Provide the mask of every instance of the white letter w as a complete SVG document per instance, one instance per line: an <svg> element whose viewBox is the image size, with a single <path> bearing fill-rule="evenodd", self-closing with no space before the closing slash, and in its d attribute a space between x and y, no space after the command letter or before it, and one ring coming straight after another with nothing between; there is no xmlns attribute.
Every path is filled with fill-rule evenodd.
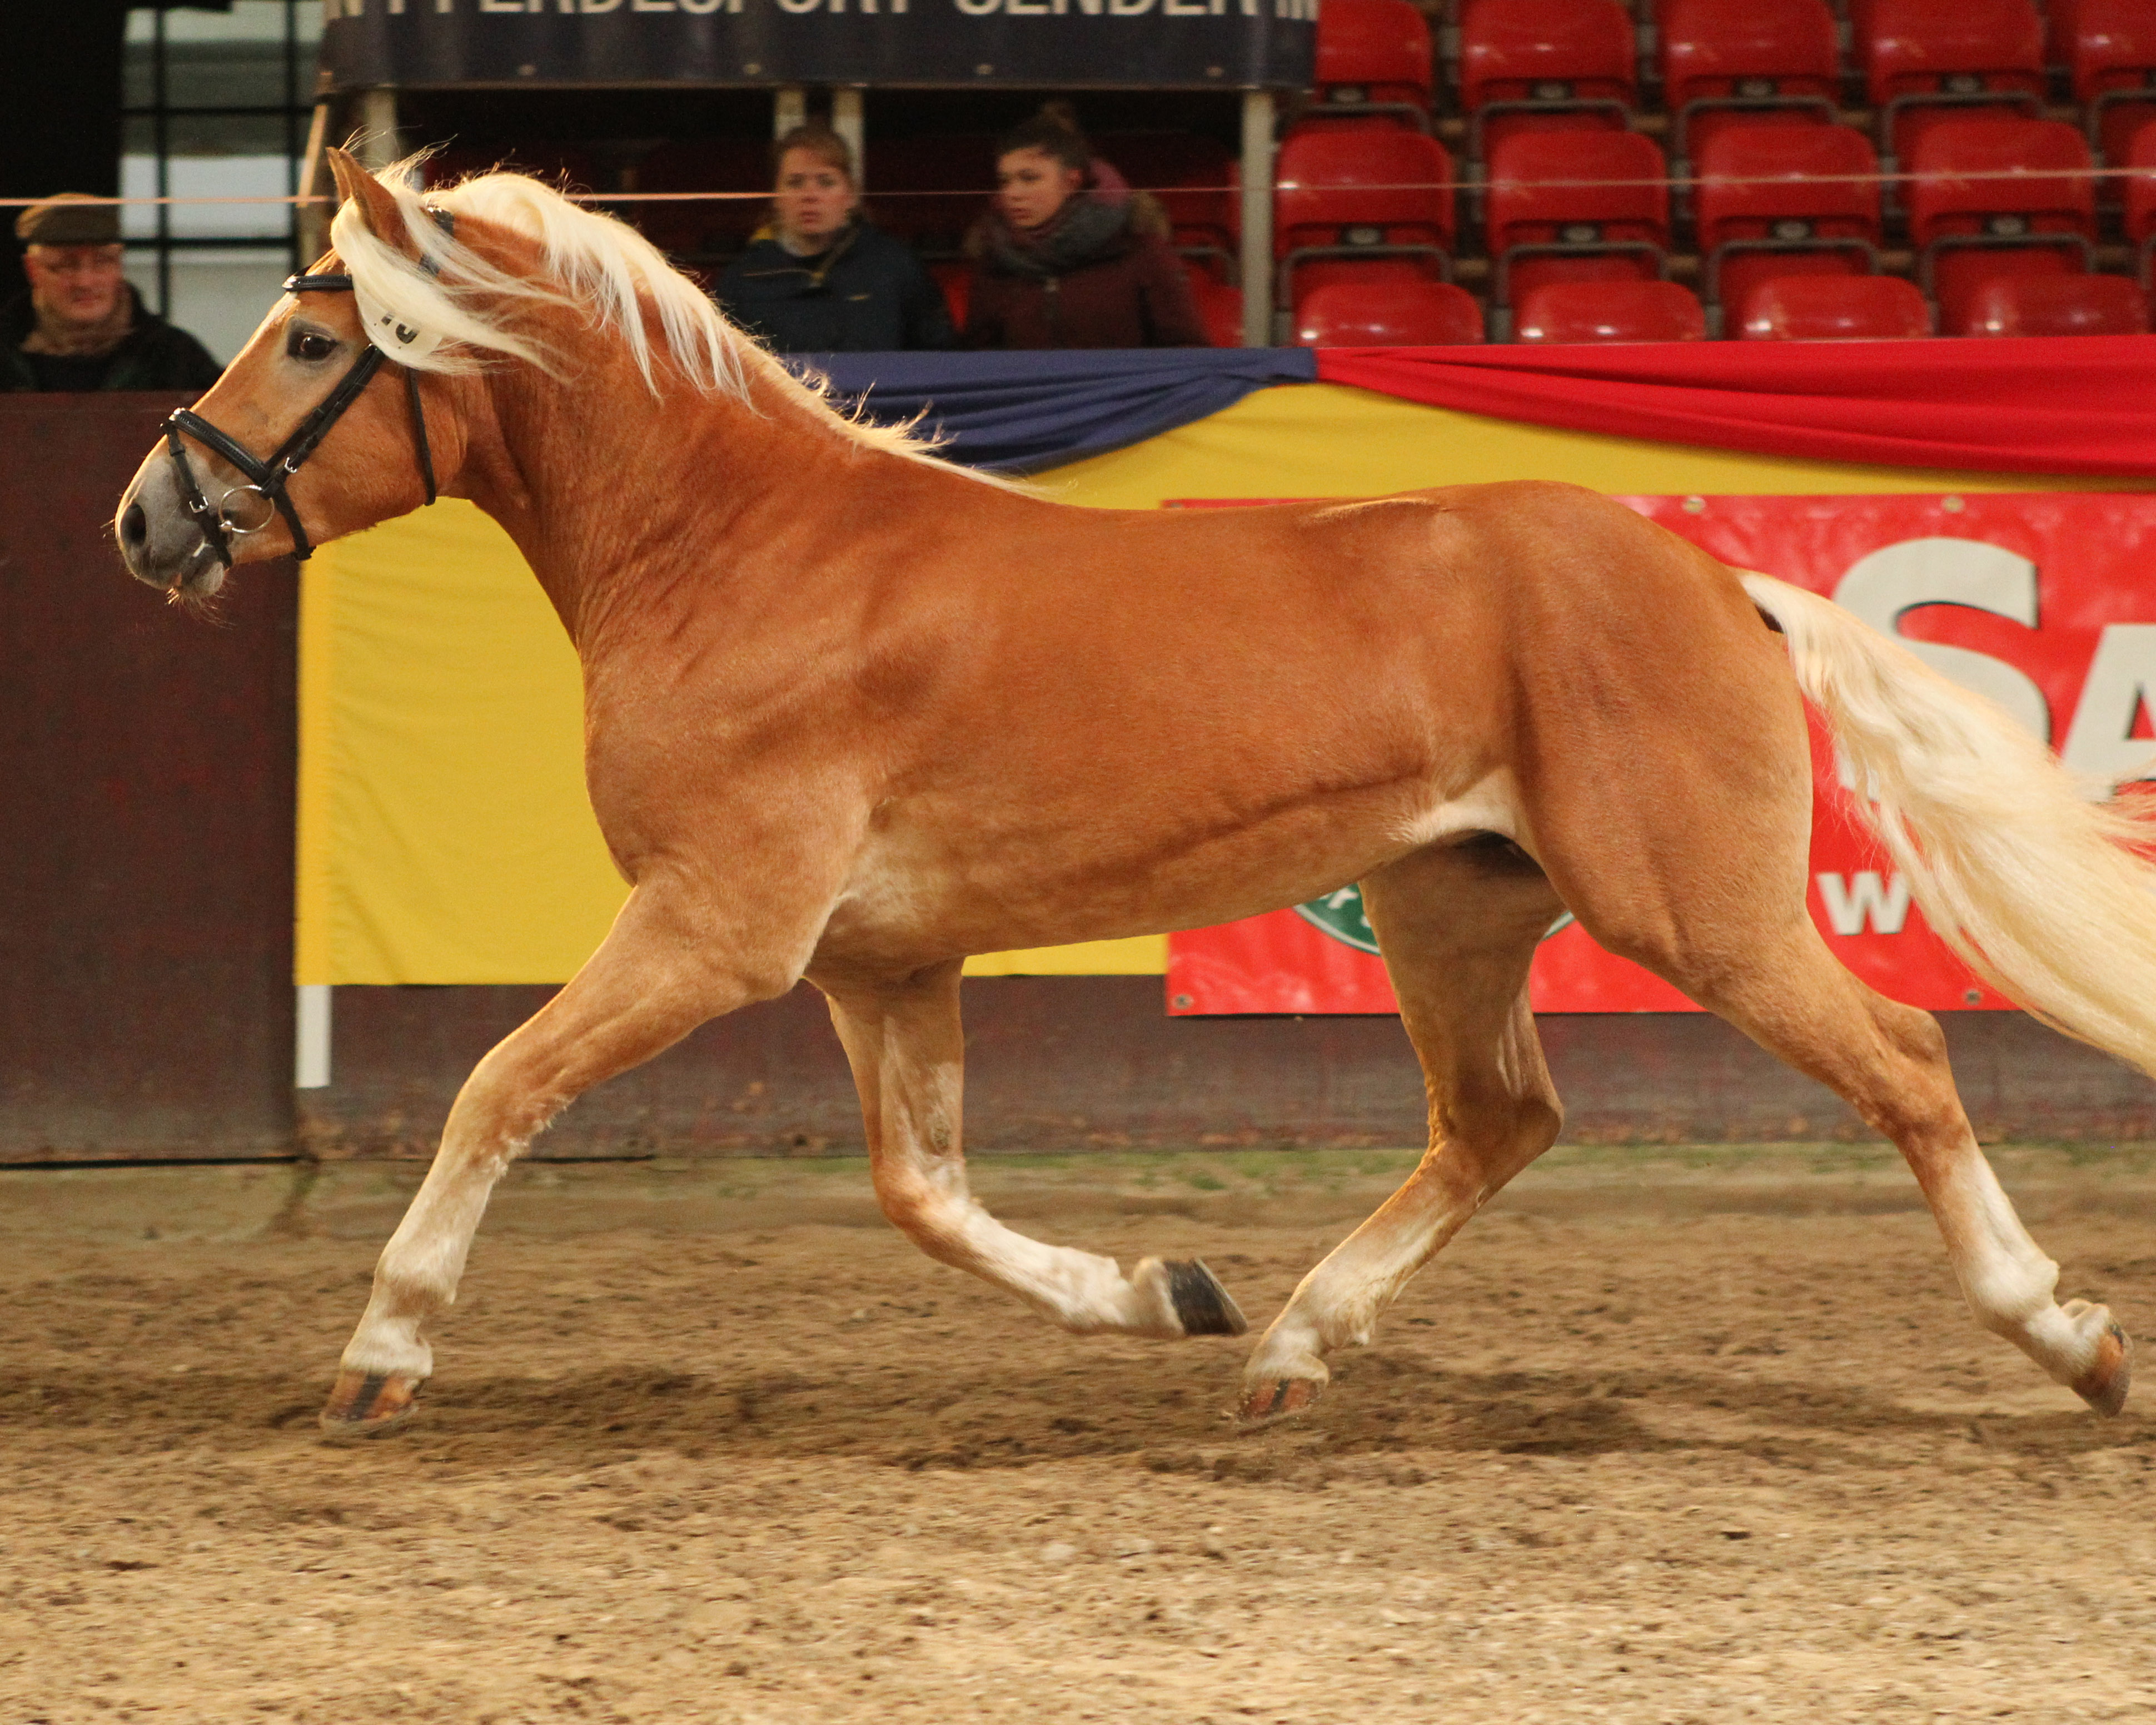
<svg viewBox="0 0 2156 1725"><path fill-rule="evenodd" d="M1837 936L1855 936L1863 933L1867 922L1876 934L1898 934L1902 931L1911 901L1907 881L1897 875L1884 884L1878 871L1863 870L1847 879L1835 872L1820 872L1816 879L1830 924Z"/></svg>

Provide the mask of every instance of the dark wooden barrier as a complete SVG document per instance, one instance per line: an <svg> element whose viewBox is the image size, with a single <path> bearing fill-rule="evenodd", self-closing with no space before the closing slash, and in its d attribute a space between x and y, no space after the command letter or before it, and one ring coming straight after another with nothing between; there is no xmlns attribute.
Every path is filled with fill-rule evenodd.
<svg viewBox="0 0 2156 1725"><path fill-rule="evenodd" d="M1420 1079L1398 1020L1373 1018L1168 1019L1157 977L973 979L965 985L968 1038L967 1136L976 1150L1061 1152L1108 1147L1420 1143L1424 1134ZM860 1153L863 1137L846 1067L819 998L808 987L704 1028L674 1051L580 1100L534 1147L539 1156ZM1546 1016L1540 1025L1574 1140L1643 1142L1803 1140L1872 1137L1840 1101L1707 1014ZM303 1137L323 1157L429 1154L457 1086L481 1054L545 1001L550 988L345 988L336 991L335 1084L301 1094ZM2111 1060L2013 1014L1964 1014L1943 1018L1964 1098L1982 1136L2071 1139L2156 1137L2156 1086Z"/></svg>
<svg viewBox="0 0 2156 1725"><path fill-rule="evenodd" d="M175 611L125 574L108 530L117 499L177 398L0 395L0 1161L279 1155L292 1148L291 935L296 588L289 562L243 572L215 627Z"/></svg>
<svg viewBox="0 0 2156 1725"><path fill-rule="evenodd" d="M336 991L332 1085L294 1096L290 981L296 586L290 565L244 571L217 628L181 616L124 575L106 532L116 501L172 402L143 397L0 398L0 1161L426 1153L470 1065L552 992L545 988L366 988ZM1370 1019L1168 1019L1158 978L988 978L968 983L968 1138L983 1150L1057 1151L1108 1147L1414 1142L1423 1135L1419 1080L1397 1021ZM858 1150L861 1135L848 1075L819 999L808 988L701 1030L677 1050L581 1101L540 1144L546 1155L809 1154ZM1863 1134L1840 1103L1705 1016L1550 1017L1542 1025L1574 1137L1653 1141L1824 1138ZM2156 1087L2112 1062L2011 1014L1967 1014L1945 1019L1964 1100L1984 1135L2070 1139L2156 1137Z"/></svg>

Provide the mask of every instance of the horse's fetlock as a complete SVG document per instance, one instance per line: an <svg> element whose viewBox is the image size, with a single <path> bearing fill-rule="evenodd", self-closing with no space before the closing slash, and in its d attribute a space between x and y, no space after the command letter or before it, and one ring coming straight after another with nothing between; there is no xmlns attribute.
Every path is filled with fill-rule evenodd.
<svg viewBox="0 0 2156 1725"><path fill-rule="evenodd" d="M1964 1286L1964 1296L1982 1327L2010 1339L2025 1334L2034 1319L2053 1308L2059 1269L2055 1262L2040 1255L2034 1259L1999 1265L1966 1278Z"/></svg>

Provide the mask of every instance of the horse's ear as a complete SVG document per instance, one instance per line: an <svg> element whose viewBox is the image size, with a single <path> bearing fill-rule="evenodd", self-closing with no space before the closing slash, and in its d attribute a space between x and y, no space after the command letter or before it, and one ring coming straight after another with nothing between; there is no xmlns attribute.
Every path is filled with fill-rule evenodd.
<svg viewBox="0 0 2156 1725"><path fill-rule="evenodd" d="M353 157L343 150L331 146L326 152L341 202L357 204L362 223L378 239L403 250L409 245L401 213L393 195Z"/></svg>

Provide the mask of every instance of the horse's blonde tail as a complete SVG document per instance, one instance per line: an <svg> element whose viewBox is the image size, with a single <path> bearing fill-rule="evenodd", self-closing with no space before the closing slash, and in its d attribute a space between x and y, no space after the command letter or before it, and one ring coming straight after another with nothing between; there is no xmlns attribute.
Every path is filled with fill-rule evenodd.
<svg viewBox="0 0 2156 1725"><path fill-rule="evenodd" d="M1800 690L1826 716L1854 773L1856 804L1876 832L1931 925L1978 973L2042 1020L2156 1076L2156 871L2138 853L2156 844L2156 811L2140 799L2095 803L2046 747L1993 703L1952 683L1901 646L1825 598L1763 575L1741 575L1748 596L1781 628Z"/></svg>

